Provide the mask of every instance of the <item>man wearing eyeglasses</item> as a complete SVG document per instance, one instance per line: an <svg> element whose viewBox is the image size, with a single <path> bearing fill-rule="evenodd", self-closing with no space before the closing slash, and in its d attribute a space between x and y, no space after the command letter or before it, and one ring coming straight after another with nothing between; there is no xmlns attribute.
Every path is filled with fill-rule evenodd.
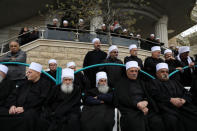
<svg viewBox="0 0 197 131"><path fill-rule="evenodd" d="M7 53L7 54L0 58L0 62L17 62L26 63L26 53L20 49L19 43L16 41L11 41L9 44L10 52ZM7 78L11 79L9 80L13 80L15 81L17 85L21 83L25 78L25 74L26 70L25 66L17 65L13 64L11 65L7 65L9 69L8 71Z"/></svg>

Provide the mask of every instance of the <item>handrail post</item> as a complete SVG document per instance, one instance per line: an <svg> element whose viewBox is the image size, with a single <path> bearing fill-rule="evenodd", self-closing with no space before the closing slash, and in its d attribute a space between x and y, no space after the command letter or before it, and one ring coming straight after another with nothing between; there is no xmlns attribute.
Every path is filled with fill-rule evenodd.
<svg viewBox="0 0 197 131"><path fill-rule="evenodd" d="M1 47L1 56L3 54L4 44L2 44Z"/></svg>
<svg viewBox="0 0 197 131"><path fill-rule="evenodd" d="M44 39L44 34L45 30L43 28L41 31L41 37L39 38Z"/></svg>

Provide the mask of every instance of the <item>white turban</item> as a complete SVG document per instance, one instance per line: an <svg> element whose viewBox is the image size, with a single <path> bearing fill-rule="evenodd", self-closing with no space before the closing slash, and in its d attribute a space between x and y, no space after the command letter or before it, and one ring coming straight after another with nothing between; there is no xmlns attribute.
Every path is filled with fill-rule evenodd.
<svg viewBox="0 0 197 131"><path fill-rule="evenodd" d="M100 79L106 79L107 81L107 76L106 72L98 72L96 75L96 87L98 87L98 83Z"/></svg>
<svg viewBox="0 0 197 131"><path fill-rule="evenodd" d="M178 51L180 55L181 54L187 52L191 51L190 50L190 47L186 46L181 46Z"/></svg>
<svg viewBox="0 0 197 131"><path fill-rule="evenodd" d="M138 63L135 61L130 61L126 63L126 70L128 70L128 69L133 67L138 68L139 68Z"/></svg>
<svg viewBox="0 0 197 131"><path fill-rule="evenodd" d="M38 63L34 62L32 62L29 67L29 69L32 69L33 70L41 73L42 69L42 65Z"/></svg>
<svg viewBox="0 0 197 131"><path fill-rule="evenodd" d="M0 71L4 73L5 74L7 74L8 71L8 67L4 65L0 64Z"/></svg>
<svg viewBox="0 0 197 131"><path fill-rule="evenodd" d="M157 51L161 51L161 50L160 46L153 46L151 49L152 52Z"/></svg>
<svg viewBox="0 0 197 131"><path fill-rule="evenodd" d="M133 50L131 49L136 48L138 47L134 44L132 44L129 46L129 50Z"/></svg>
<svg viewBox="0 0 197 131"><path fill-rule="evenodd" d="M54 63L57 64L57 61L54 59L50 59L48 62L48 64Z"/></svg>
<svg viewBox="0 0 197 131"><path fill-rule="evenodd" d="M69 68L64 68L62 71L62 75L61 76L62 80L65 78L72 78L70 79L74 80L74 70L73 70Z"/></svg>
<svg viewBox="0 0 197 131"><path fill-rule="evenodd" d="M66 20L63 21L64 24L68 24L68 21Z"/></svg>
<svg viewBox="0 0 197 131"><path fill-rule="evenodd" d="M104 24L102 24L102 26L107 26Z"/></svg>
<svg viewBox="0 0 197 131"><path fill-rule="evenodd" d="M114 50L118 51L118 47L115 45L113 45L109 47L108 52L108 56L106 57L109 57L111 52Z"/></svg>
<svg viewBox="0 0 197 131"><path fill-rule="evenodd" d="M159 71L161 69L168 69L168 64L166 63L158 63L156 66L156 71Z"/></svg>
<svg viewBox="0 0 197 131"><path fill-rule="evenodd" d="M172 53L172 50L168 49L167 48L164 52L164 54L168 53Z"/></svg>
<svg viewBox="0 0 197 131"><path fill-rule="evenodd" d="M154 34L150 34L151 37L155 37L155 35Z"/></svg>
<svg viewBox="0 0 197 131"><path fill-rule="evenodd" d="M132 33L128 34L133 37L135 35Z"/></svg>
<svg viewBox="0 0 197 131"><path fill-rule="evenodd" d="M75 62L68 62L67 64L67 68L71 67L72 66L76 66Z"/></svg>
<svg viewBox="0 0 197 131"><path fill-rule="evenodd" d="M52 20L58 22L58 20L59 19L55 18Z"/></svg>
<svg viewBox="0 0 197 131"><path fill-rule="evenodd" d="M94 38L92 41L93 45L96 41L99 41L100 43L100 39L98 38Z"/></svg>
<svg viewBox="0 0 197 131"><path fill-rule="evenodd" d="M83 19L79 19L79 22L84 22L84 20Z"/></svg>
<svg viewBox="0 0 197 131"><path fill-rule="evenodd" d="M127 29L124 29L123 32L127 32Z"/></svg>

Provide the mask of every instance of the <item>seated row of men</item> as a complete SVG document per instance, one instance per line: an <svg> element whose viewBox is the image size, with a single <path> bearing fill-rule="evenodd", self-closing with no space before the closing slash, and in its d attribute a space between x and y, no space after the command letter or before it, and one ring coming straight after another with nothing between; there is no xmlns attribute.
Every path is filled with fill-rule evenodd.
<svg viewBox="0 0 197 131"><path fill-rule="evenodd" d="M27 79L19 86L17 86L10 80L6 76L8 69L5 65L0 65L0 129L3 131L18 130L47 131L60 131L64 130L75 131L112 131L114 124L114 110L116 106L119 109L121 114L120 122L121 130L126 131L130 130L137 131L162 131L166 130L175 131L196 131L197 127L196 123L197 119L197 107L192 103L192 99L189 92L176 80L169 80L169 66L165 63L158 63L156 66L156 79L146 82L137 78L140 73L140 68L136 61L128 61L125 66L124 75L119 77L119 81L115 85L114 90L108 83L108 77L106 72L98 72L96 75L96 84L89 89L85 90L85 94L82 98L79 85L74 82L76 81L73 69L68 68L62 69L62 83L56 86L50 87L50 83L46 78L41 75L42 66L38 63L32 62L27 72ZM83 100L83 107L81 112L81 97ZM196 84L191 88L197 88Z"/></svg>

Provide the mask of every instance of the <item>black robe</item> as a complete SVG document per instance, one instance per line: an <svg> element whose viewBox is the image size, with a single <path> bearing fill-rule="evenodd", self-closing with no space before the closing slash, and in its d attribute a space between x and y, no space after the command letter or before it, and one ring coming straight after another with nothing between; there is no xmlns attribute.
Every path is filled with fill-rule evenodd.
<svg viewBox="0 0 197 131"><path fill-rule="evenodd" d="M193 74L197 71L194 67L194 69L192 69L194 71L191 71L191 69L192 68L187 68L187 70L186 68L182 74L181 72L181 84L184 86L190 86L191 88ZM187 60L188 59L184 60L181 60L181 63L183 67L190 65L189 64ZM193 63L194 61L192 57L190 57L192 61Z"/></svg>
<svg viewBox="0 0 197 131"><path fill-rule="evenodd" d="M73 91L69 94L64 94L66 93L62 92L60 86L62 85L58 85L54 87L53 87L47 100L47 104L46 113L47 114L45 119L48 121L49 125L48 131L61 131L65 130L72 131L79 131L80 129L80 119L79 121L80 113L80 101L81 97L79 87L75 85Z"/></svg>
<svg viewBox="0 0 197 131"><path fill-rule="evenodd" d="M82 131L112 131L114 123L114 107L112 101L113 97L113 93L112 89L109 89L108 93L104 94L99 92L97 88L92 88L86 92L86 97L84 101L84 106L82 110L81 119L81 123ZM96 99L93 97L97 96L98 98ZM101 103L101 101L104 101L104 103Z"/></svg>
<svg viewBox="0 0 197 131"><path fill-rule="evenodd" d="M175 59L176 60L171 59L169 60L165 60L165 63L167 63L169 68L169 74L176 70L177 67L183 67L183 66L180 61L179 61ZM170 79L179 81L180 83L181 81L180 75L181 77L181 72L180 71L176 73L170 77Z"/></svg>
<svg viewBox="0 0 197 131"><path fill-rule="evenodd" d="M148 57L145 59L144 66L144 71L145 71L155 77L156 77L156 65L159 63L164 62L164 60L160 58L157 59L152 57ZM149 80L152 78L148 77L147 76L146 81L148 79Z"/></svg>
<svg viewBox="0 0 197 131"><path fill-rule="evenodd" d="M108 83L109 87L111 88L115 88L115 84L119 81L121 76L123 76L125 71L125 67L117 66L102 66L101 68L100 66L100 71L103 71L107 73ZM102 62L105 63L112 63L123 64L123 62L119 59L115 58L117 59L113 59L110 57L106 59Z"/></svg>
<svg viewBox="0 0 197 131"><path fill-rule="evenodd" d="M192 96L192 100L193 104L197 106L197 76L196 74L193 78L192 86L191 87L190 91Z"/></svg>
<svg viewBox="0 0 197 131"><path fill-rule="evenodd" d="M0 115L2 114L6 114L4 113L8 114L8 110L9 110L6 106L8 96L15 90L16 86L15 82L13 82L13 81L6 78L0 83Z"/></svg>
<svg viewBox="0 0 197 131"><path fill-rule="evenodd" d="M125 64L130 61L134 61L138 62L139 67L142 69L143 69L143 63L141 59L136 56L131 56L133 55L129 56L126 56L124 59L124 64Z"/></svg>
<svg viewBox="0 0 197 131"><path fill-rule="evenodd" d="M107 55L104 51L98 50L92 50L94 51L89 51L86 55L84 59L83 67L85 67L96 64L102 63L102 62L107 56ZM95 68L88 69L84 71L84 76L85 74L88 78L91 84L91 87L95 87L96 85L96 73L98 72L99 68L95 67Z"/></svg>
<svg viewBox="0 0 197 131"><path fill-rule="evenodd" d="M56 85L56 84L52 79L47 76L43 74L45 78L49 81L50 85L50 87L52 87ZM47 71L47 73L51 75L55 80L56 78L56 71L52 72L53 71Z"/></svg>
<svg viewBox="0 0 197 131"><path fill-rule="evenodd" d="M24 84L16 88L9 97L7 101L6 107L10 108L10 107L14 105L17 107L22 107L24 108L24 112L20 114L16 114L12 115L5 114L5 115L0 117L0 122L2 125L0 126L0 130L5 131L12 130L23 131L38 131L43 129L45 125L41 124L42 122L41 118L43 110L43 107L48 94L49 89L49 85L45 79L41 78L36 83L30 82L32 81L25 80Z"/></svg>
<svg viewBox="0 0 197 131"><path fill-rule="evenodd" d="M158 114L158 110L156 105L154 101L149 97L147 92L146 89L146 84L141 81L137 80L132 80L128 79L126 76L118 83L117 84L115 90L115 104L120 111L121 113L120 123L121 127L121 131L150 131L163 131L164 129L164 125L162 124L162 120L160 116ZM145 116L143 112L137 108L137 103L144 100L148 101L148 108L149 110L147 115Z"/></svg>
<svg viewBox="0 0 197 131"><path fill-rule="evenodd" d="M88 76L86 76L81 72L77 72L79 73L76 73L74 77L75 79L74 78L74 82L78 87L79 85L80 91L80 93L84 93L86 91L84 90L90 89L90 82L87 77Z"/></svg>
<svg viewBox="0 0 197 131"><path fill-rule="evenodd" d="M151 84L149 88L149 93L154 100L156 101L158 106L167 130L174 131L196 131L197 129L197 123L196 125L197 117L197 108L191 103L191 99L189 94L178 81L173 80L163 81L156 79L149 84ZM171 103L170 100L172 98L182 98L186 100L186 102L182 107L178 108Z"/></svg>

